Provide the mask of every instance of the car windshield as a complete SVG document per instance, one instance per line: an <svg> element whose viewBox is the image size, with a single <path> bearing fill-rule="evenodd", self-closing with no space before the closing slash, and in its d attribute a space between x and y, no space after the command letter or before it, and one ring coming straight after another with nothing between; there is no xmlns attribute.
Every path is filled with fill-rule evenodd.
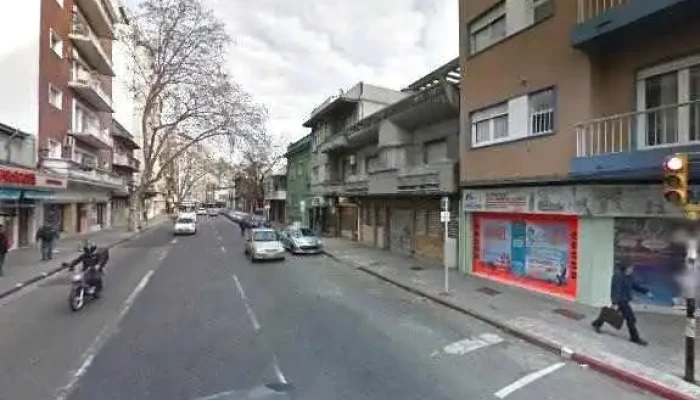
<svg viewBox="0 0 700 400"><path fill-rule="evenodd" d="M259 231L253 233L253 241L260 242L266 242L277 241L277 236L275 232L273 231Z"/></svg>
<svg viewBox="0 0 700 400"><path fill-rule="evenodd" d="M181 218L177 220L178 225L179 224L189 224L194 223L194 220L189 218Z"/></svg>
<svg viewBox="0 0 700 400"><path fill-rule="evenodd" d="M295 229L290 231L290 236L295 238L306 237L314 237L315 235L313 231L307 228L303 228L299 229Z"/></svg>

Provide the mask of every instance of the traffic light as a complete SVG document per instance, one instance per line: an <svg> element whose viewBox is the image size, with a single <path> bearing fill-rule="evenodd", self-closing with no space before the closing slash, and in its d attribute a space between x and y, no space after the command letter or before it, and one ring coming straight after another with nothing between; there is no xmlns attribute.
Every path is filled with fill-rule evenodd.
<svg viewBox="0 0 700 400"><path fill-rule="evenodd" d="M669 202L677 206L685 206L688 202L688 183L689 167L687 154L683 153L678 153L668 156L665 160L663 166L663 188L664 198Z"/></svg>

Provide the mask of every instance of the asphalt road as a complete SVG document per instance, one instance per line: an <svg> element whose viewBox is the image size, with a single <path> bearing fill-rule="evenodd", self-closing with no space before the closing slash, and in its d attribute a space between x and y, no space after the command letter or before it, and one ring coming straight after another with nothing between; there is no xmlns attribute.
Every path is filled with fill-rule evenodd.
<svg viewBox="0 0 700 400"><path fill-rule="evenodd" d="M654 397L562 359L475 320L406 293L322 256L288 256L286 261L251 264L245 257L238 227L222 217L209 219L201 218L196 236L173 238L167 225L114 250L103 299L72 315L67 304L68 281L62 276L0 304L0 399L109 400L113 399L214 400L273 399L323 400L330 399L446 399L585 400L604 397L618 400L649 399Z"/></svg>

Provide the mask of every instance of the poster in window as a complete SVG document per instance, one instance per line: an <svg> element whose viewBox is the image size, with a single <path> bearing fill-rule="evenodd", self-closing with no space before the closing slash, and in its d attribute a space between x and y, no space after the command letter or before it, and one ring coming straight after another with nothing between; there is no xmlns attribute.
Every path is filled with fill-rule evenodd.
<svg viewBox="0 0 700 400"><path fill-rule="evenodd" d="M548 293L573 298L576 294L576 275L575 260L572 256L572 249L575 245L576 223L575 217L564 217L558 218L518 215L510 216L501 214L496 216L492 215L479 215L475 220L475 232L480 233L475 250L474 272L478 274Z"/></svg>

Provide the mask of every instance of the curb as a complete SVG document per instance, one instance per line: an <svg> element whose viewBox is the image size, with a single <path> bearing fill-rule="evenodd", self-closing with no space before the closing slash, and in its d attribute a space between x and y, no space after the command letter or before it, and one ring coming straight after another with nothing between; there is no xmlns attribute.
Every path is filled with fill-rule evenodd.
<svg viewBox="0 0 700 400"><path fill-rule="evenodd" d="M0 294L0 300L1 300L14 294L37 282L41 281L54 275L66 269L63 265L46 271L27 280L18 283L12 288L1 293ZM109 249L128 242L132 240L141 234L155 228L166 221L162 221L150 226L137 232L130 236L121 239L106 246Z"/></svg>
<svg viewBox="0 0 700 400"><path fill-rule="evenodd" d="M338 262L352 267L408 292L430 300L436 303L489 324L509 334L558 355L563 358L572 360L580 364L586 364L592 369L611 377L654 394L670 400L699 400L692 395L682 392L645 377L627 371L593 357L577 353L558 343L532 334L526 331L514 328L505 323L483 313L469 309L450 301L445 297L441 297L403 283L364 266L345 261L324 250L323 254Z"/></svg>

